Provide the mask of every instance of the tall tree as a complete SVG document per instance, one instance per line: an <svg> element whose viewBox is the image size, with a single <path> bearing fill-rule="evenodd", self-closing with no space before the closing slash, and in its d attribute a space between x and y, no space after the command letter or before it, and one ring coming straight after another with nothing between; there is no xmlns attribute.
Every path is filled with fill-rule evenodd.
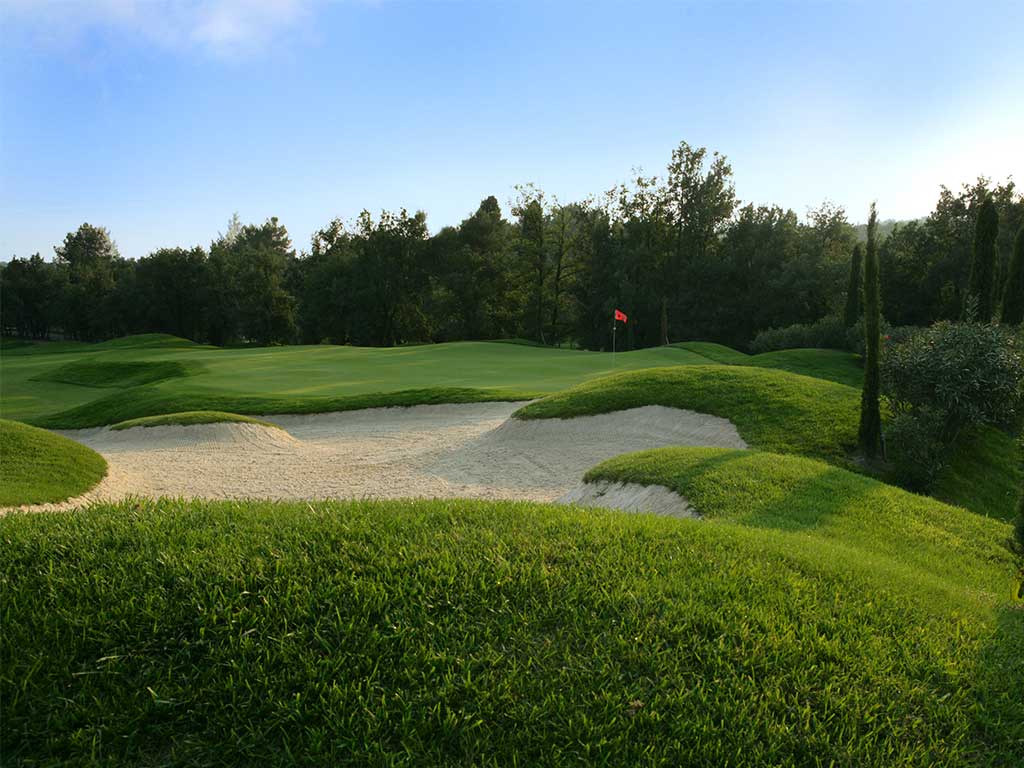
<svg viewBox="0 0 1024 768"><path fill-rule="evenodd" d="M140 315L146 330L169 333L197 341L204 332L203 322L206 311L207 269L207 254L202 247L197 246L188 250L181 248L162 248L138 260L135 265L135 295L141 304Z"/></svg>
<svg viewBox="0 0 1024 768"><path fill-rule="evenodd" d="M66 273L53 263L44 261L38 253L27 259L13 258L7 265L0 265L0 329L5 333L12 333L17 336L40 339L48 339L52 325L58 323L66 289Z"/></svg>
<svg viewBox="0 0 1024 768"><path fill-rule="evenodd" d="M570 321L565 318L570 310L567 299L570 295L581 259L581 253L589 243L589 234L586 215L590 205L590 200L575 204L560 204L556 199L551 208L550 218L551 280L550 301L551 309L549 342L557 347Z"/></svg>
<svg viewBox="0 0 1024 768"><path fill-rule="evenodd" d="M80 339L90 341L108 338L112 333L115 318L111 316L111 302L115 287L116 275L115 263L120 257L107 229L84 223L74 232L67 235L62 245L55 248L57 264L66 270L68 285L67 301L63 317L64 331Z"/></svg>
<svg viewBox="0 0 1024 768"><path fill-rule="evenodd" d="M430 339L430 320L424 312L424 303L429 292L429 283L424 272L423 254L427 236L426 216L421 210L410 216L404 208L396 214L384 211L376 223L366 210L358 218L352 246L357 254L351 274L353 321L349 331L355 343L391 346L409 341Z"/></svg>
<svg viewBox="0 0 1024 768"><path fill-rule="evenodd" d="M513 213L518 219L518 250L520 260L529 274L530 287L530 334L537 341L545 343L544 321L549 275L549 257L546 239L546 202L543 192L531 184L516 186L518 197L513 206Z"/></svg>
<svg viewBox="0 0 1024 768"><path fill-rule="evenodd" d="M1024 320L1024 223L1018 230L1015 238L1013 253L1007 273L1002 304L1001 320L1003 324L1014 325L1021 324Z"/></svg>
<svg viewBox="0 0 1024 768"><path fill-rule="evenodd" d="M861 290L862 258L862 251L861 246L858 242L854 247L851 259L850 273L844 315L844 325L848 328L856 325L861 313L861 302L862 294Z"/></svg>
<svg viewBox="0 0 1024 768"><path fill-rule="evenodd" d="M867 458L874 459L881 448L880 386L880 370L879 366L881 310L879 296L879 273L878 250L876 240L877 215L874 202L872 203L868 220L864 280L864 314L865 348L864 374L859 431L859 445Z"/></svg>
<svg viewBox="0 0 1024 768"><path fill-rule="evenodd" d="M713 151L709 160L706 148L693 148L684 141L673 151L663 193L663 208L669 231L669 240L661 254L661 311L660 328L661 344L669 344L669 328L668 307L670 299L678 297L683 287L684 273L692 278L703 274L709 250L716 241L722 227L731 218L736 202L731 168L725 156ZM701 287L698 283L696 291L689 291L691 305ZM696 281L687 280L691 286Z"/></svg>
<svg viewBox="0 0 1024 768"><path fill-rule="evenodd" d="M999 223L997 210L991 196L986 196L979 210L975 230L972 261L968 287L968 296L976 303L977 319L982 322L988 322L994 318L994 275L996 263L996 239L998 235Z"/></svg>

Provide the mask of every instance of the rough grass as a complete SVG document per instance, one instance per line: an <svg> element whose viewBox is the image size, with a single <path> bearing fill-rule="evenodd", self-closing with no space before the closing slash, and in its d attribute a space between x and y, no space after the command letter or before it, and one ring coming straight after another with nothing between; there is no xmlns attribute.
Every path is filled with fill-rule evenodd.
<svg viewBox="0 0 1024 768"><path fill-rule="evenodd" d="M107 463L100 454L63 436L22 424L0 419L0 507L61 501L82 494L98 483L106 475Z"/></svg>
<svg viewBox="0 0 1024 768"><path fill-rule="evenodd" d="M34 379L40 381L47 381L86 387L107 388L124 388L149 384L170 379L194 375L202 371L198 363L192 362L188 363L176 361L113 361L98 357L90 357L69 363L41 374Z"/></svg>
<svg viewBox="0 0 1024 768"><path fill-rule="evenodd" d="M243 415L218 411L187 411L128 420L115 424L109 428L114 431L123 430L139 427L151 427L175 425L192 425L218 423L250 423L272 428L281 428L271 422Z"/></svg>
<svg viewBox="0 0 1024 768"><path fill-rule="evenodd" d="M859 411L859 392L853 388L828 381L769 369L735 366L688 366L684 367L653 369L611 376L577 386L527 405L515 413L518 418L565 418L610 412L648 405L662 405L710 414L731 420L747 444L766 450L825 458L836 463L846 463L848 452L856 446Z"/></svg>
<svg viewBox="0 0 1024 768"><path fill-rule="evenodd" d="M143 764L694 765L1016 765L1024 756L1022 699L1023 613L1009 608L1014 562L1002 543L1010 526L905 494L819 463L757 454L694 451L685 487L709 519L690 521L525 504L451 501L280 504L141 501L65 515L13 515L0 520L1 644L0 692L5 708L0 748L11 763L135 765Z"/></svg>
<svg viewBox="0 0 1024 768"><path fill-rule="evenodd" d="M192 411L217 411L244 415L325 413L373 408L450 403L465 403L528 400L537 397L536 393L495 389L487 390L436 387L425 389L336 397L270 397L197 393L173 394L160 389L140 387L86 403L76 408L33 420L37 425L51 428L70 429L95 427L155 416Z"/></svg>

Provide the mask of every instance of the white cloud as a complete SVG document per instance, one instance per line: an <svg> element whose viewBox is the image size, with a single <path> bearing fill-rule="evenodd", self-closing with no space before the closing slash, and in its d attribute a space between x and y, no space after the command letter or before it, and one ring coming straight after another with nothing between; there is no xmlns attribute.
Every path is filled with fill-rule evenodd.
<svg viewBox="0 0 1024 768"><path fill-rule="evenodd" d="M66 45L95 30L110 30L135 37L172 50L198 50L217 56L232 56L253 53L293 30L310 17L317 0L181 0L177 2L157 0L0 0L0 11L6 27L16 26L28 33L34 43Z"/></svg>

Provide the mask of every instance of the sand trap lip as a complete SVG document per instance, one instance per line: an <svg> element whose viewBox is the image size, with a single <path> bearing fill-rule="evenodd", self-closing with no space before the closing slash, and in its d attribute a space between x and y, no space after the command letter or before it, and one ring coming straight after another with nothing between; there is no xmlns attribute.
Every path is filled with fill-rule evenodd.
<svg viewBox="0 0 1024 768"><path fill-rule="evenodd" d="M521 420L510 418L522 403L496 402L371 409L311 415L263 416L283 429L245 423L144 427L115 431L104 428L62 433L102 453L111 467L107 478L85 496L41 509L71 508L87 502L138 496L192 497L213 499L444 498L508 499L555 501L577 486L585 472L597 463L623 453L671 445L747 447L729 420L685 410L654 406L570 419Z"/></svg>
<svg viewBox="0 0 1024 768"><path fill-rule="evenodd" d="M665 486L600 481L581 483L558 499L558 503L586 507L595 507L613 509L629 512L647 512L676 517L700 519L700 515L693 509L685 498Z"/></svg>

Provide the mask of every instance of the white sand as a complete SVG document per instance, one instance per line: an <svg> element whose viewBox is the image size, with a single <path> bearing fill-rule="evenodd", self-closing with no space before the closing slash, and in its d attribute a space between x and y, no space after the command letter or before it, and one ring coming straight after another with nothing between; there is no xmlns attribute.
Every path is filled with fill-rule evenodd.
<svg viewBox="0 0 1024 768"><path fill-rule="evenodd" d="M276 429L245 423L155 427L113 431L105 428L62 433L102 453L111 467L107 478L82 498L36 508L68 508L94 500L114 500L130 496L293 499L438 497L555 501L577 486L586 471L603 460L626 452L673 445L747 447L729 420L687 411L656 406L565 420L522 421L508 418L522 403L485 403L390 408L301 416L263 417L283 427Z"/></svg>

